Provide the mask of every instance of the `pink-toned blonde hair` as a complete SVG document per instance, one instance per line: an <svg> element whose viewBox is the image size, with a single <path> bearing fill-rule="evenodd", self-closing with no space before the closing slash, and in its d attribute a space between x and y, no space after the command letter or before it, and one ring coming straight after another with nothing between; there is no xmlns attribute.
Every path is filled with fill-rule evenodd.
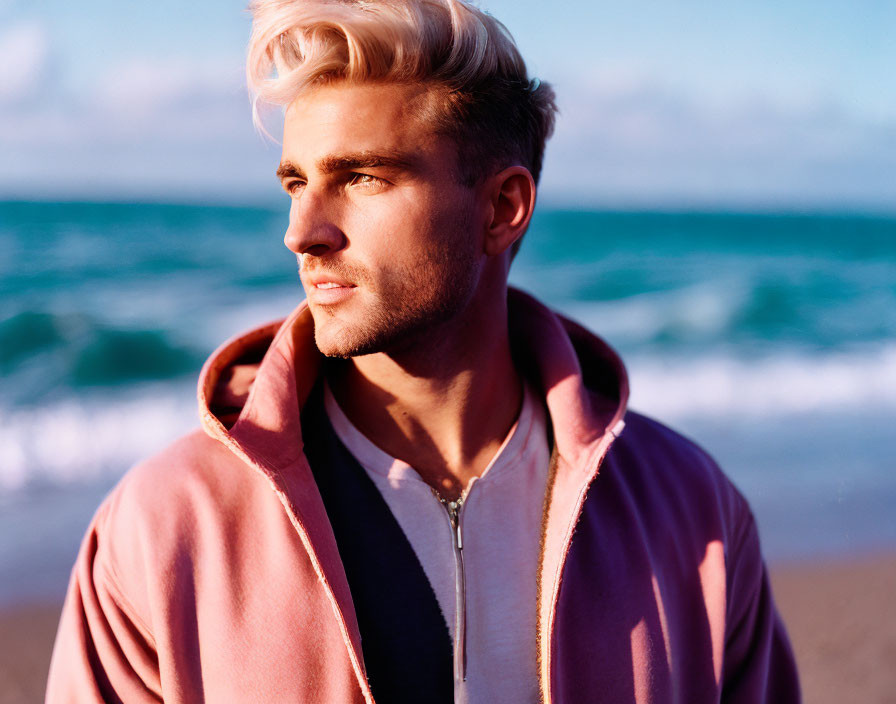
<svg viewBox="0 0 896 704"><path fill-rule="evenodd" d="M252 0L253 28L248 52L247 73L249 85L254 94L253 117L258 122L258 101L287 106L308 86L333 80L400 82L427 82L443 91L434 119L437 129L455 140L458 150L458 173L463 182L472 186L491 173L516 163L528 168L537 182L540 175L546 140L553 131L555 112L554 94L549 84L528 77L526 66L509 32L498 20L464 0Z"/></svg>

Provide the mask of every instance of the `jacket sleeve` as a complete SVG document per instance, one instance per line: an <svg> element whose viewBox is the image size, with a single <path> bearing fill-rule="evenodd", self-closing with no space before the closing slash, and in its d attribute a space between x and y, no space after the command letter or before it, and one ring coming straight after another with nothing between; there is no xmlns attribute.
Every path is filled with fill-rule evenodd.
<svg viewBox="0 0 896 704"><path fill-rule="evenodd" d="M84 538L70 581L53 650L46 694L46 703L124 702L137 704L161 701L158 662L151 633L121 593L111 567L103 559L103 539L98 526L102 524L102 506Z"/></svg>
<svg viewBox="0 0 896 704"><path fill-rule="evenodd" d="M801 700L796 664L786 631L774 604L767 569L762 559L756 525L750 510L745 507L745 516L742 522L739 538L729 556L728 599L728 621L722 677L722 691L721 702L725 704L798 704Z"/></svg>

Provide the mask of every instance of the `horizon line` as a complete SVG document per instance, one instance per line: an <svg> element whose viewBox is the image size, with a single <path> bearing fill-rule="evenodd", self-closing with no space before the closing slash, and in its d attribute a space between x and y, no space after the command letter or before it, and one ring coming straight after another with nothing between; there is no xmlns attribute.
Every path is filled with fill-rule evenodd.
<svg viewBox="0 0 896 704"><path fill-rule="evenodd" d="M834 203L830 204L806 203L756 203L750 204L730 202L658 201L595 200L591 204L580 199L567 202L558 199L546 198L536 206L535 214L547 212L664 215L698 215L824 217L848 217L896 220L896 205L889 208L882 205ZM35 196L7 196L0 193L0 207L13 205L37 205L166 207L264 210L272 212L288 212L287 203L278 198L255 197L243 200L190 197L183 198L161 197L138 198L123 196L70 198L64 199Z"/></svg>

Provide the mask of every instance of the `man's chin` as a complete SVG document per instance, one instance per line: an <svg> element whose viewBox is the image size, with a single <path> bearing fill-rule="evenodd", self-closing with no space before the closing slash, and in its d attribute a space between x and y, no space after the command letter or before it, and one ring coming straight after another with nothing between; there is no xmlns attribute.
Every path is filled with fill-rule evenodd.
<svg viewBox="0 0 896 704"><path fill-rule="evenodd" d="M406 349L409 337L406 332L399 329L363 329L344 327L336 329L331 324L315 328L315 342L318 349L324 356L345 359L380 353L392 354Z"/></svg>
<svg viewBox="0 0 896 704"><path fill-rule="evenodd" d="M331 320L320 326L315 325L315 344L323 356L346 359L380 351L377 344L376 340L362 334L356 330L350 330L343 327L336 328Z"/></svg>
<svg viewBox="0 0 896 704"><path fill-rule="evenodd" d="M324 356L344 359L380 353L393 354L404 354L421 341L432 337L433 330L438 321L435 315L384 315L377 309L368 309L362 312L349 315L347 311L338 317L331 311L313 306L311 310L315 325L314 335L317 348Z"/></svg>
<svg viewBox="0 0 896 704"><path fill-rule="evenodd" d="M320 353L327 357L342 358L347 358L352 356L351 351L345 344L341 344L330 335L319 332L316 328L315 333L315 343Z"/></svg>

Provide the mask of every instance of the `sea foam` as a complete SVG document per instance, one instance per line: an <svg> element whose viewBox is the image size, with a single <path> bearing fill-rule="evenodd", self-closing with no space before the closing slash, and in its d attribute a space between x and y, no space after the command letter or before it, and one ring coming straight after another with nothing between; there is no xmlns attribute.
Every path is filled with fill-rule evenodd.
<svg viewBox="0 0 896 704"><path fill-rule="evenodd" d="M879 411L896 415L896 343L858 351L813 355L784 352L777 355L754 359L716 354L694 358L645 356L632 358L629 362L632 392L631 405L650 414L669 419L716 417L740 418L790 416L804 414Z"/></svg>
<svg viewBox="0 0 896 704"><path fill-rule="evenodd" d="M127 395L100 395L71 397L35 407L0 407L0 495L47 485L56 486L120 476L139 459L159 450L172 440L198 424L194 395L188 385L180 384L157 384L132 389Z"/></svg>
<svg viewBox="0 0 896 704"><path fill-rule="evenodd" d="M677 423L704 419L729 420L789 418L822 414L862 414L868 412L891 414L896 420L896 344L861 351L812 356L790 353L754 359L716 354L691 358L679 357L635 356L627 360L632 390L630 407L668 422ZM0 407L0 495L47 485L58 486L119 476L134 464L197 425L195 398L189 383L182 381L135 386L116 392L75 396L34 407Z"/></svg>

